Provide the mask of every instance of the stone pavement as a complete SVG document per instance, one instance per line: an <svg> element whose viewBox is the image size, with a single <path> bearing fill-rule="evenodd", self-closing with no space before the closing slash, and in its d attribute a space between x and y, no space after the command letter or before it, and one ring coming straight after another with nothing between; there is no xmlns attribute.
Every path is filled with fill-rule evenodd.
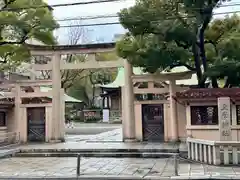
<svg viewBox="0 0 240 180"><path fill-rule="evenodd" d="M116 129L111 131L105 132L90 138L90 139L87 140L87 142L122 142L122 129L120 128L118 129Z"/></svg>
<svg viewBox="0 0 240 180"><path fill-rule="evenodd" d="M154 159L148 158L98 158L94 157L88 158L81 158L81 178L99 179L127 179L131 180L138 179L188 179L192 178L197 179L211 178L232 179L230 178L240 179L240 167L217 167L194 163L181 159L179 162L178 170L179 176L174 176L174 167L173 158ZM178 149L179 145L175 144L153 143L124 143L117 141L121 139L121 128L113 131L92 136L68 136L65 143L50 144L26 145L20 146L20 149L26 151L32 151L36 150L41 151L48 150L53 151L72 151L89 149L97 151L102 149L106 151L109 150L114 151L112 150L120 151L125 149L130 150L146 150L154 152L159 149L161 150ZM52 177L61 178L76 178L76 167L77 161L76 157L35 157L21 158L14 157L10 158L0 159L0 179L6 179L6 177L23 178L35 177L48 178ZM185 149L187 147L181 144L179 149Z"/></svg>
<svg viewBox="0 0 240 180"><path fill-rule="evenodd" d="M174 171L173 158L163 159L146 159L124 158L120 159L112 158L82 158L81 161L80 176L84 177L88 176L89 177L99 176L100 177L112 177L116 177L120 179L124 177L129 177L130 179L139 178L152 179L171 178L175 179L178 178L184 179L188 179L192 177L207 178L214 178L221 177L225 179L231 178L235 178L240 177L240 167L218 167L210 166L199 164L195 164L189 163L185 161L180 161L179 168L179 176L175 178ZM27 177L40 177L44 178L51 177L72 177L76 176L76 158L11 158L0 160L0 178L9 177L17 177L22 178Z"/></svg>
<svg viewBox="0 0 240 180"><path fill-rule="evenodd" d="M65 137L67 142L79 142L83 141L92 142L122 142L122 129L120 128L118 129L113 130L106 132L101 133L94 135L66 135Z"/></svg>

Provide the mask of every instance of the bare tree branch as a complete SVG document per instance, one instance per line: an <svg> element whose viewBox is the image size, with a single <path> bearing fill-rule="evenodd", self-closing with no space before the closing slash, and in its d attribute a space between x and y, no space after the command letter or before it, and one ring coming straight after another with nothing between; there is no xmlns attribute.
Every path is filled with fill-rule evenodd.
<svg viewBox="0 0 240 180"><path fill-rule="evenodd" d="M62 71L61 76L62 81L61 82L62 87L66 89L70 88L74 83L75 83L76 79L80 80L86 77L85 75L81 77L81 74L86 70L82 69L78 69L80 70L66 70ZM87 31L85 28L78 26L80 27L73 27L69 28L68 33L68 43L71 45L75 45L81 43L86 40L87 34L86 35ZM64 61L68 63L75 62L84 62L86 58L86 55L81 55L69 54L65 57ZM41 71L41 74L44 79L47 78L49 79L51 75L51 72L43 71ZM75 21L71 23L69 24L81 24L81 21ZM46 63L48 62L43 62Z"/></svg>
<svg viewBox="0 0 240 180"><path fill-rule="evenodd" d="M84 76L81 76L85 70L84 69L81 69L77 70L64 70L62 73L62 87L66 89L70 88L74 83L77 78L79 80L85 78L85 74ZM68 38L69 44L74 45L81 43L86 40L87 35L87 31L84 27L78 26L80 27L73 27L69 28L68 34ZM71 62L77 61L78 62L84 62L86 58L86 55L79 55L69 54L71 55L67 55L65 61L70 63ZM75 21L71 23L69 24L81 24L81 21Z"/></svg>
<svg viewBox="0 0 240 180"><path fill-rule="evenodd" d="M3 58L1 62L0 60L0 63L5 63L3 64L7 63L7 59L8 57L13 55L15 53L13 52L7 52Z"/></svg>
<svg viewBox="0 0 240 180"><path fill-rule="evenodd" d="M0 46L8 44L11 45L23 44L28 38L28 33L29 35L30 31L28 32L24 32L24 34L19 41L4 41L0 42Z"/></svg>
<svg viewBox="0 0 240 180"><path fill-rule="evenodd" d="M17 0L11 0L7 1L9 0L4 0L4 5L1 9L1 10L5 9L10 5L16 1Z"/></svg>
<svg viewBox="0 0 240 180"><path fill-rule="evenodd" d="M21 40L15 41L2 41L0 42L0 46L9 44L10 45L24 44L27 39L29 38L29 34L30 34L32 30L38 26L38 25L37 21L36 24L35 24L30 28L28 29L30 30L24 30L23 28L23 36L19 39Z"/></svg>

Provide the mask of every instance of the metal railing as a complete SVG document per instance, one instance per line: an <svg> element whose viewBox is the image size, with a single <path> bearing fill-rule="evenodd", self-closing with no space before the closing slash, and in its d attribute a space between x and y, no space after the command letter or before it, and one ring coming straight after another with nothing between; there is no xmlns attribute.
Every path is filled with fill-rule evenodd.
<svg viewBox="0 0 240 180"><path fill-rule="evenodd" d="M161 164L161 166L159 166L158 160L154 160L154 162L152 162L153 166L151 165L153 171L150 170L142 173L141 170L141 165L139 165L140 170L135 172L141 172L141 173L139 178L146 179L144 178L148 179L148 177L153 177L157 179L180 179L193 179L191 178L196 179L196 177L199 179L220 179L226 175L229 179L238 177L238 176L234 171L232 167L222 167L222 171L220 166L217 167L209 165L205 163L198 162L182 157L178 154L174 154L176 155L173 155L168 158L164 158L164 163L166 164ZM82 175L84 176L88 175L88 172L85 173L86 167L82 167L85 165L85 160L81 159L85 157L78 153L77 160L76 176L79 177ZM105 171L103 169L98 175L95 171L93 175L97 175L102 176L103 172L105 175ZM138 175L135 175L132 176L134 180L134 177L138 177ZM106 171L106 175L108 175L108 171ZM162 162L160 159L160 163ZM156 168L156 167L160 169L156 169ZM134 161L133 164L135 165ZM118 174L119 176L119 171Z"/></svg>
<svg viewBox="0 0 240 180"><path fill-rule="evenodd" d="M213 141L197 139L192 138L188 138L187 140L188 152L188 158L191 160L197 161L209 164L218 165L222 164L225 165L235 164L234 165L240 164L239 152L238 150L240 149L240 145L239 141Z"/></svg>
<svg viewBox="0 0 240 180"><path fill-rule="evenodd" d="M0 147L6 146L14 144L19 144L20 142L20 134L16 132L8 132L0 134Z"/></svg>
<svg viewBox="0 0 240 180"><path fill-rule="evenodd" d="M173 164L174 168L174 174L172 175L176 176L179 176L179 163L180 159L184 159L180 157L179 154L175 154L169 158L168 157L168 161L172 159L173 159L174 165ZM77 154L77 160L76 175L77 177L81 175L81 158L85 156L80 155L82 154ZM167 168L168 162L167 162L164 168L165 169Z"/></svg>

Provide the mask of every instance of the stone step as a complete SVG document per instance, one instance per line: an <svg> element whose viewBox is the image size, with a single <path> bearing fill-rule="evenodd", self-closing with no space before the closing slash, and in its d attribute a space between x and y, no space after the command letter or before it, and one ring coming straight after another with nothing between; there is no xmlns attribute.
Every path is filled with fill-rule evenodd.
<svg viewBox="0 0 240 180"><path fill-rule="evenodd" d="M10 144L6 143L8 144L0 144L0 150L12 149L15 148L19 147L19 143Z"/></svg>
<svg viewBox="0 0 240 180"><path fill-rule="evenodd" d="M79 153L75 152L36 152L29 153L31 152L25 153L20 153L22 152L15 154L15 157L77 157L78 153L79 154L83 157L103 157L110 158L108 157L117 158L131 158L129 157L136 158L167 158L172 157L177 153L166 153L150 152L146 153L138 152L117 152L113 153L109 152L87 152L89 153L83 152Z"/></svg>
<svg viewBox="0 0 240 180"><path fill-rule="evenodd" d="M101 148L93 149L83 149L85 148L79 149L71 149L66 148L64 149L21 149L20 152L23 153L179 153L179 149L153 149L141 148L137 149L131 148L128 149L128 148L117 149L113 148L99 149Z"/></svg>
<svg viewBox="0 0 240 180"><path fill-rule="evenodd" d="M15 148L16 149L12 148L14 149L0 149L0 160L2 158L15 156L19 151L19 149Z"/></svg>

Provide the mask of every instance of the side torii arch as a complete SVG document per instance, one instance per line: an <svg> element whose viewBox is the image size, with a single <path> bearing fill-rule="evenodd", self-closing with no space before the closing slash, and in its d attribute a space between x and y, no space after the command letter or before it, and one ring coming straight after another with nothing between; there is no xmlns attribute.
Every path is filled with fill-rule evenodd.
<svg viewBox="0 0 240 180"><path fill-rule="evenodd" d="M45 70L52 71L52 77L51 81L52 87L52 107L52 120L51 125L53 129L49 135L49 139L56 140L64 139L64 126L64 120L61 116L61 111L62 107L61 102L61 70L86 69L113 68L124 67L125 71L124 77L125 83L123 89L122 101L123 107L122 119L123 127L123 141L134 141L136 137L135 126L134 99L134 95L133 82L166 80L169 81L169 88L168 92L170 93L170 114L171 112L170 121L172 126L172 133L171 138L174 142L178 140L178 131L176 109L176 102L174 98L176 91L176 80L183 79L188 79L192 76L192 72L188 72L180 73L172 75L171 74L157 75L133 75L133 69L131 65L127 60L119 58L119 59L112 61L96 61L96 54L103 52L113 52L115 49L115 43L103 43L99 44L73 45L44 46L46 45L28 45L32 56L46 56L51 57L51 61L47 64L37 64L34 62L32 62L32 70L35 71ZM87 54L87 58L85 62L72 63L68 63L61 61L61 56L68 54ZM34 74L32 76L33 81L35 79Z"/></svg>
<svg viewBox="0 0 240 180"><path fill-rule="evenodd" d="M33 71L37 71L44 70L52 71L52 93L53 98L52 101L53 105L52 116L52 122L51 124L54 129L51 134L49 139L56 140L63 139L64 133L60 132L65 128L59 126L64 126L64 122L60 123L58 122L63 120L59 112L61 111L61 70L86 69L112 68L119 67L124 67L126 71L125 75L125 79L124 96L127 97L124 101L124 105L123 136L124 141L131 140L135 140L134 107L134 103L132 80L132 67L126 60L122 59L111 61L96 61L96 53L107 52L111 52L115 50L115 43L102 43L104 44L70 45L49 46L37 45L28 45L32 56L50 56L52 61L47 64L36 64L33 61L32 67ZM65 63L61 60L61 56L68 54L87 54L87 58L85 62L71 63ZM33 74L32 79L35 79Z"/></svg>

